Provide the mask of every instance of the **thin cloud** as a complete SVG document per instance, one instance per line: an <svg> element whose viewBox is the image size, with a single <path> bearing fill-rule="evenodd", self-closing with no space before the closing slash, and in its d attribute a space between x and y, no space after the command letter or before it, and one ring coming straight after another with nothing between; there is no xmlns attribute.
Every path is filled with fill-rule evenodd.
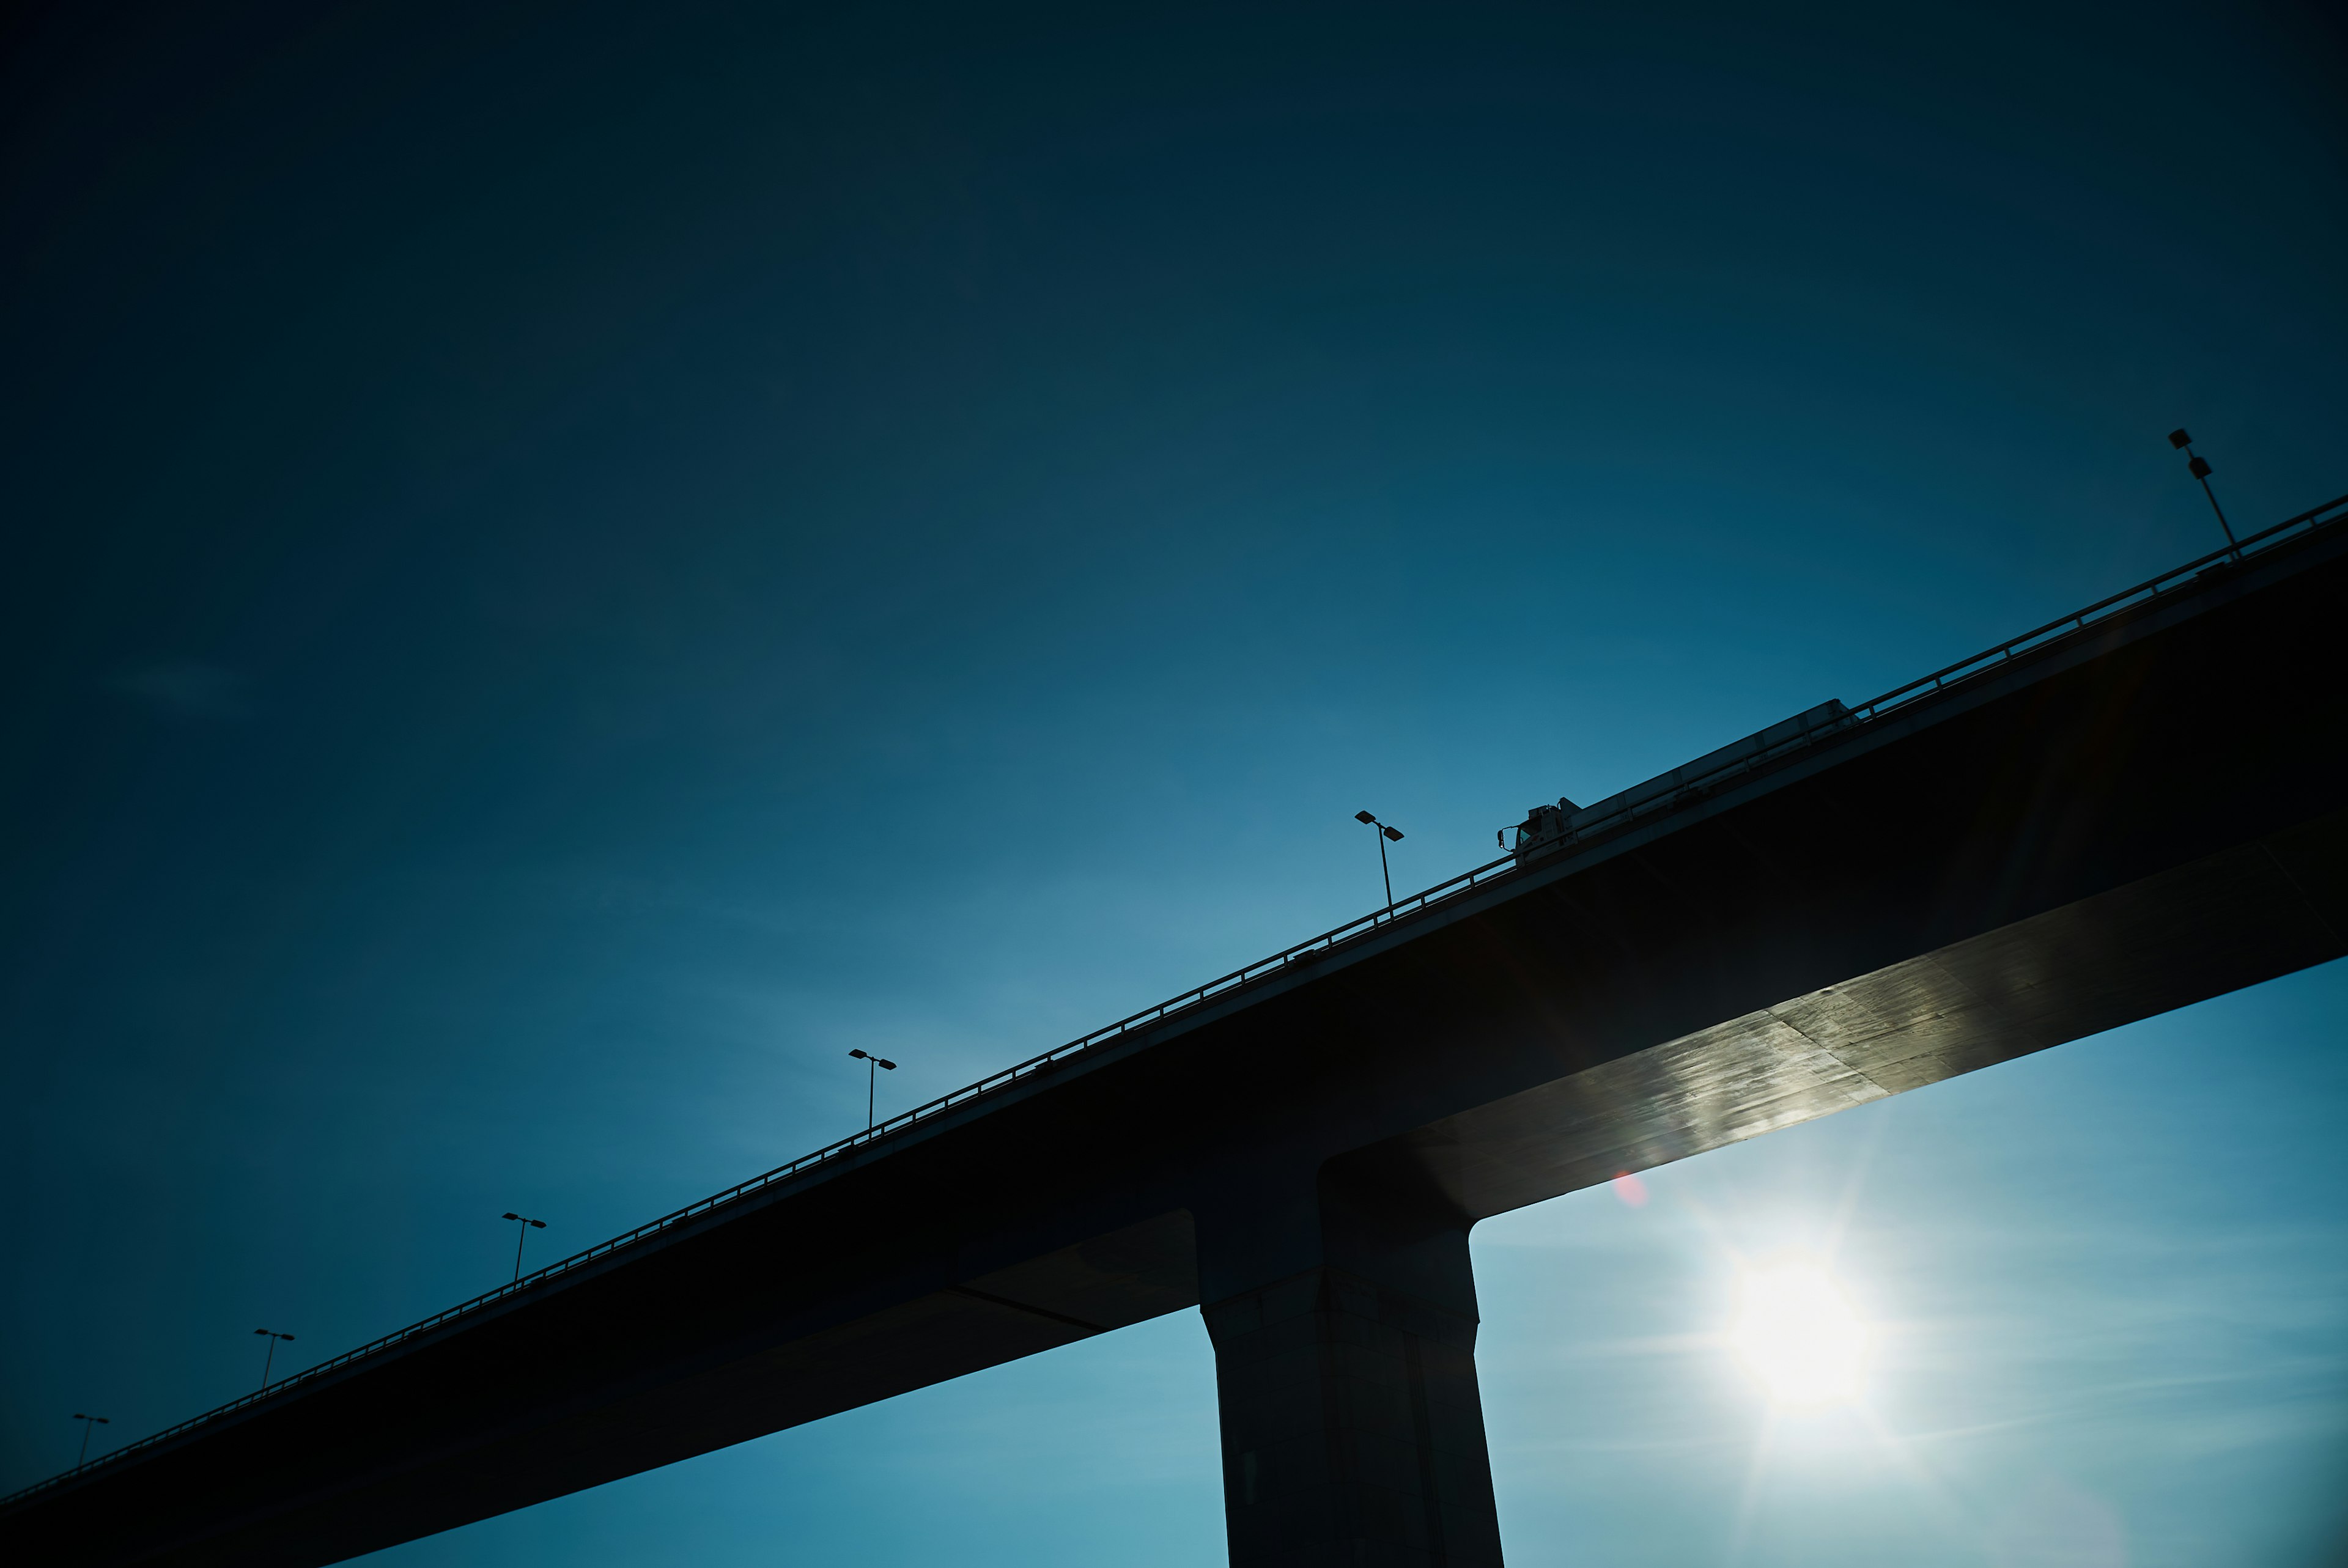
<svg viewBox="0 0 2348 1568"><path fill-rule="evenodd" d="M248 682L236 672L218 666L194 661L166 661L146 666L118 676L108 682L113 689L142 702L168 718L183 723L236 723L251 716L252 709Z"/></svg>

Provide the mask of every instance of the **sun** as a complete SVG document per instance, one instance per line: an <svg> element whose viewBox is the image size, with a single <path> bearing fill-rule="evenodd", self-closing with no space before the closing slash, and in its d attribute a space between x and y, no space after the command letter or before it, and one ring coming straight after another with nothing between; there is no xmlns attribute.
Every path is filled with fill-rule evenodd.
<svg viewBox="0 0 2348 1568"><path fill-rule="evenodd" d="M1809 1262L1791 1262L1748 1268L1743 1278L1736 1317L1730 1337L1740 1358L1777 1405L1813 1409L1854 1401L1859 1395L1873 1337L1869 1326L1828 1269Z"/></svg>

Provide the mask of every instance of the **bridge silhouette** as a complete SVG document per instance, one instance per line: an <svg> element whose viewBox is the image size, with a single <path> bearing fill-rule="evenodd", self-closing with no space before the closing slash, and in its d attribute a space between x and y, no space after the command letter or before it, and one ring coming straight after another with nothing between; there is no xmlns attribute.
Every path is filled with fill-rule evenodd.
<svg viewBox="0 0 2348 1568"><path fill-rule="evenodd" d="M2245 987L2348 953L2348 496L1864 703L1827 703L1601 803L1543 814L1515 852L0 1501L0 1549L18 1563L323 1564L515 1509L1174 1311L1201 1307L1215 1352L1231 1563L1497 1564L1501 1555L1473 1355L1478 1317L1467 1235L1477 1220Z"/></svg>

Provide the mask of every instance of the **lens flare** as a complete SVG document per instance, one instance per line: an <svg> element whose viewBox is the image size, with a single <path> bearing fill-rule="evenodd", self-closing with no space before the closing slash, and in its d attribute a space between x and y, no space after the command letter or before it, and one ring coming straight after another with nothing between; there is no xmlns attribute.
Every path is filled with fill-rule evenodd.
<svg viewBox="0 0 2348 1568"><path fill-rule="evenodd" d="M1848 1402L1858 1398L1871 1346L1871 1330L1829 1273L1813 1263L1787 1263L1750 1269L1745 1276L1732 1341L1741 1359L1778 1405L1812 1408Z"/></svg>

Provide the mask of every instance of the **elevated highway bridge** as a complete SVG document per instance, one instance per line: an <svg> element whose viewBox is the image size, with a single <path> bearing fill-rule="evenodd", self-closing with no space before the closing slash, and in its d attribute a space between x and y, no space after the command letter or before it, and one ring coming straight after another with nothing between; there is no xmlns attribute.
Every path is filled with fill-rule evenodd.
<svg viewBox="0 0 2348 1568"><path fill-rule="evenodd" d="M2342 956L2348 936L2348 502L2343 499L1867 704L1828 704L1599 805L1557 815L1550 835L1505 858L239 1401L0 1502L0 1555L25 1564L327 1564L1178 1310L1201 1308L1216 1353L1231 1563L1496 1565L1501 1558L1473 1355L1478 1317L1467 1235L1478 1219L2094 1033Z"/></svg>

